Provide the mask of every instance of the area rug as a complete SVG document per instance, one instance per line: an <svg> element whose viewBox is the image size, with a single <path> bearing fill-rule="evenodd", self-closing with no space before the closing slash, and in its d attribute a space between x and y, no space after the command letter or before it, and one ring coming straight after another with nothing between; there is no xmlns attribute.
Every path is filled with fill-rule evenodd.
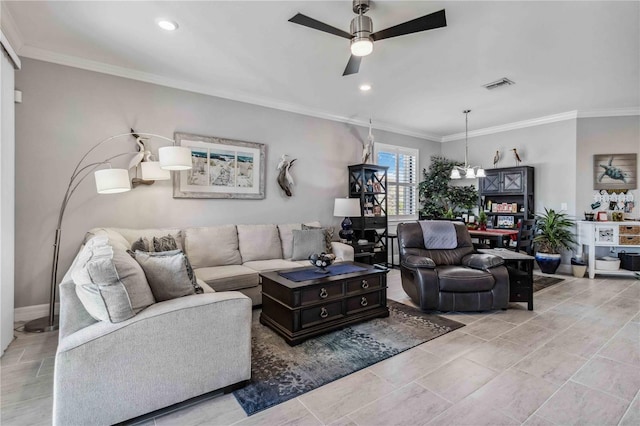
<svg viewBox="0 0 640 426"><path fill-rule="evenodd" d="M284 340L269 328L259 323L260 309L254 310L252 329L252 380L246 387L232 392L246 413L250 415L298 396L309 391L386 359L425 342L460 328L463 324L432 314L424 313L415 308L389 300L390 317L373 319L313 338L293 347L289 346Z"/></svg>
<svg viewBox="0 0 640 426"><path fill-rule="evenodd" d="M543 276L537 275L533 275L533 289L534 293L543 289L551 286L563 281L563 279L559 278Z"/></svg>

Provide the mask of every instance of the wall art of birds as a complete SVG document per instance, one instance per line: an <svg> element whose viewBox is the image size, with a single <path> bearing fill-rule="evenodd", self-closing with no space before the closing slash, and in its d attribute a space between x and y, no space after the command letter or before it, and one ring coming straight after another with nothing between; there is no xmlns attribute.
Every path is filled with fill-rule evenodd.
<svg viewBox="0 0 640 426"><path fill-rule="evenodd" d="M133 130L135 129L130 129L132 136L136 138L136 143L138 146L138 151L129 162L129 170L137 166L142 162L145 157L145 152L147 152L144 143L143 144L144 139Z"/></svg>
<svg viewBox="0 0 640 426"><path fill-rule="evenodd" d="M493 164L494 168L496 168L498 163L500 159L500 152L501 151L497 150L494 156L493 160Z"/></svg>
<svg viewBox="0 0 640 426"><path fill-rule="evenodd" d="M522 160L519 154L518 153L516 148L513 148L512 150L514 154L514 157L516 162L516 166L519 166L522 161Z"/></svg>
<svg viewBox="0 0 640 426"><path fill-rule="evenodd" d="M294 184L294 181L290 173L290 169L296 159L289 160L287 155L285 154L281 156L281 159L277 167L279 171L277 178L278 184L288 197L292 196L291 188Z"/></svg>
<svg viewBox="0 0 640 426"><path fill-rule="evenodd" d="M370 160L372 160L374 149L374 138L372 132L372 122L370 118L369 123L369 131L367 139L367 143L363 142L362 163L366 164Z"/></svg>

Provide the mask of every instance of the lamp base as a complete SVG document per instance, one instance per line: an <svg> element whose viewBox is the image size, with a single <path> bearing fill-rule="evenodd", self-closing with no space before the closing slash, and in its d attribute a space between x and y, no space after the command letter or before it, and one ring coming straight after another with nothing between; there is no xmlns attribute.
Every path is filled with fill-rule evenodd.
<svg viewBox="0 0 640 426"><path fill-rule="evenodd" d="M53 325L50 324L48 316L40 318L27 322L24 326L24 331L31 333L38 333L54 331L59 329L59 316L55 314L54 318Z"/></svg>
<svg viewBox="0 0 640 426"><path fill-rule="evenodd" d="M352 229L352 222L349 217L345 217L343 221L341 223L341 228L342 228L339 232L340 239L341 238L347 240L349 244L353 241L354 232Z"/></svg>

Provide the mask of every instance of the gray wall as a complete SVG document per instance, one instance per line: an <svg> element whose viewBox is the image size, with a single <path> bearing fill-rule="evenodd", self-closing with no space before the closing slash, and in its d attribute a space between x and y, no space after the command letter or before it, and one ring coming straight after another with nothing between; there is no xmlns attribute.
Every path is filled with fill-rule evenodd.
<svg viewBox="0 0 640 426"><path fill-rule="evenodd" d="M469 138L469 164L476 166L480 165L487 169L493 167L493 156L498 149L503 155L497 167L511 167L516 165L512 149L516 148L522 159L521 165L535 166L535 212L542 212L545 207L560 210L562 203L567 203L567 213L571 215L576 214L576 119L508 131L494 134ZM443 143L442 153L445 157L462 161L464 160L464 140Z"/></svg>
<svg viewBox="0 0 640 426"><path fill-rule="evenodd" d="M332 217L334 197L346 196L346 165L360 163L361 147L360 140L366 140L367 129L330 121L178 90L29 59L25 59L16 79L17 88L23 91L23 103L16 107L16 271L15 294L16 308L48 302L50 265L57 212L72 170L78 160L94 144L111 135L127 132L129 128L171 137L177 131L263 143L267 145L267 173L266 200L173 200L171 181L162 181L121 194L97 195L92 176L80 186L69 205L64 219L59 273L66 271L86 231L95 226L139 227L180 227L235 223L281 223L319 220L323 223L337 225L341 219ZM440 144L406 136L374 130L375 141L420 149L422 166L432 154L440 152ZM291 171L296 182L292 199L282 195L275 181L278 158L285 153L298 159ZM119 139L98 151L94 159L100 160L117 153L134 149L133 140ZM125 160L113 166L125 166ZM152 145L154 152L161 144Z"/></svg>
<svg viewBox="0 0 640 426"><path fill-rule="evenodd" d="M591 211L590 205L593 201L593 154L625 153L637 153L640 158L640 116L629 116L627 117L590 118L578 118L577 131L577 150L576 154L577 160L576 178L577 186L577 209L579 215ZM636 196L635 208L630 216L637 218L640 213L640 191L636 190L632 192Z"/></svg>

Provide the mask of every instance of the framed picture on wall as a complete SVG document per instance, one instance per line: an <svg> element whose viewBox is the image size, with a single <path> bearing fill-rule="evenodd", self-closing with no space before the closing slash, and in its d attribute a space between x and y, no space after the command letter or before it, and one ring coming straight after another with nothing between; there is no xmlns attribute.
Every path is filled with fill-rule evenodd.
<svg viewBox="0 0 640 426"><path fill-rule="evenodd" d="M616 190L633 189L637 189L637 154L600 154L594 155L593 167L594 179L594 189Z"/></svg>
<svg viewBox="0 0 640 426"><path fill-rule="evenodd" d="M191 149L192 169L173 173L173 198L182 198L265 199L265 167L266 145L257 143L182 133L175 133L175 140L178 145L187 147Z"/></svg>

